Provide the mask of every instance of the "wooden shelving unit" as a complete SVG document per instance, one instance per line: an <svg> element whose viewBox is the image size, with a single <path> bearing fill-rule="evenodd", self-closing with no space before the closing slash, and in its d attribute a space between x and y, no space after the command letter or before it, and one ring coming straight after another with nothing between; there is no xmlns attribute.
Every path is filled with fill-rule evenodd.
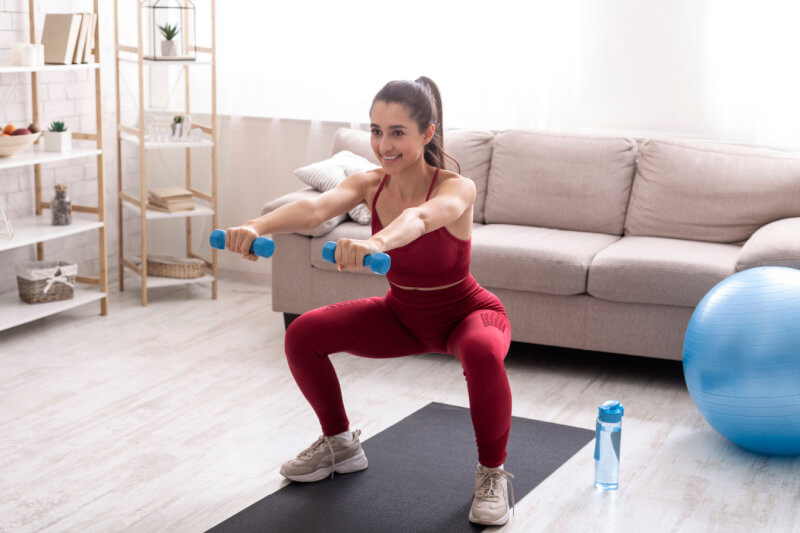
<svg viewBox="0 0 800 533"><path fill-rule="evenodd" d="M73 139L83 141L94 141L95 148L73 146L71 152L65 153L43 152L41 144L10 157L0 159L0 170L19 167L34 166L35 216L14 220L15 236L10 240L0 240L0 252L27 246L35 245L37 262L45 259L45 242L91 231L98 231L99 272L97 276L76 276L76 283L88 284L91 288L74 287L74 298L50 303L28 304L20 301L16 291L0 294L0 331L89 303L99 301L101 315L107 315L108 309L107 249L105 226L105 180L102 129L102 110L99 23L93 36L94 63L67 65L19 66L0 66L0 76L30 72L33 122L42 125L40 119L39 76L52 72L94 70L96 133L73 132ZM42 185L42 165L56 162L94 157L97 164L97 206L73 205L74 216L72 224L67 226L51 226L49 215L44 215L44 211L50 208L50 203L43 200ZM36 0L28 0L30 32L30 42L38 42L35 20ZM99 0L93 0L93 12L97 15Z"/></svg>
<svg viewBox="0 0 800 533"><path fill-rule="evenodd" d="M136 46L121 44L119 38L119 0L114 0L115 18L117 119L118 172L119 262L120 291L124 290L126 270L140 281L142 305L147 305L147 288L210 282L213 300L217 297L218 266L217 251L212 249L210 261L192 250L192 218L199 216L212 217L213 227L217 227L218 133L216 106L215 1L211 0L211 47L194 46L198 56L196 61L173 60L151 60L144 57L142 6L140 0L121 0L137 3L137 18L138 40ZM211 138L188 142L153 142L145 139L144 68L181 66L184 70L183 75L185 86L185 114L191 114L190 69L198 68L211 68L211 125L193 123L191 127L207 134ZM206 265L208 274L200 278L188 279L174 279L147 276L148 234L148 221L157 221L165 219L184 219L186 226L186 257L202 259ZM195 210L169 213L147 209L147 152L153 150L184 150L186 163L186 188L192 193L196 202ZM120 63L136 63L138 67L138 129L120 123ZM126 210L138 214L141 234L140 255L142 263L138 264L132 259L124 256L123 240L124 226L123 214ZM211 192L197 190L192 184L191 149L204 149L210 151L211 165ZM137 150L140 166L138 195L124 192L122 170L122 152L124 144Z"/></svg>

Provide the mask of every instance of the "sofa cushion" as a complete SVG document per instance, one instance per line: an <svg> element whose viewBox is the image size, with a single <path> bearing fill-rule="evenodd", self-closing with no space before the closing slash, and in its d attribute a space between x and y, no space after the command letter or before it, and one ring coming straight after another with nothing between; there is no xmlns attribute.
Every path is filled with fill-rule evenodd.
<svg viewBox="0 0 800 533"><path fill-rule="evenodd" d="M268 202L262 208L261 215L267 214L284 205L301 200L314 198L322 194L314 188L308 187L307 188L284 195ZM331 218L311 230L295 232L302 235L315 237L325 235L338 225L347 219L347 215L343 214Z"/></svg>
<svg viewBox="0 0 800 533"><path fill-rule="evenodd" d="M478 282L487 287L529 291L559 295L585 294L588 265L599 251L615 242L620 237L604 234L577 232L535 227L498 224L482 225L473 228L471 270Z"/></svg>
<svg viewBox="0 0 800 533"><path fill-rule="evenodd" d="M627 138L564 135L514 130L509 130L496 134L486 199L485 218L487 223L513 224L598 233L621 235L633 177L637 150L635 141Z"/></svg>
<svg viewBox="0 0 800 533"><path fill-rule="evenodd" d="M705 294L717 283L735 272L735 266L741 247L732 245L650 237L625 236L596 255L589 268L588 293L597 298L620 302L686 306L696 306Z"/></svg>
<svg viewBox="0 0 800 533"><path fill-rule="evenodd" d="M756 231L743 246L737 261L736 270L738 271L761 266L782 266L794 268L800 268L800 218L797 217L776 221L766 225Z"/></svg>
<svg viewBox="0 0 800 533"><path fill-rule="evenodd" d="M461 166L460 174L473 180L476 184L477 194L474 206L473 221L478 222L484 222L484 208L489 171L492 153L494 134L488 131L472 130L449 130L444 134L445 151L455 158ZM366 158L372 162L377 162L370 146L370 136L369 132L347 128L341 128L335 133L333 148L334 153L344 150L352 152ZM450 160L445 159L447 169L455 171L455 167Z"/></svg>
<svg viewBox="0 0 800 533"><path fill-rule="evenodd" d="M800 216L800 160L785 152L717 143L668 140L648 140L641 145L638 165L625 225L626 235L661 237L723 243L736 243L745 241L760 227L777 219Z"/></svg>

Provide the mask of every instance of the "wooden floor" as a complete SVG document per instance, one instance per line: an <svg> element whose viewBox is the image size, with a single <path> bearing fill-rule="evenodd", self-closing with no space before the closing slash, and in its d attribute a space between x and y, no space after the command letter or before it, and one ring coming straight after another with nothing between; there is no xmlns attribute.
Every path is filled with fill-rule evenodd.
<svg viewBox="0 0 800 533"><path fill-rule="evenodd" d="M218 300L211 301L209 288L188 286L150 291L150 306L141 308L136 291L112 295L110 316L100 317L94 304L0 333L0 531L141 532L202 532L283 485L277 468L320 434L315 417L293 383L282 355L283 329L282 316L271 311L269 292L235 280L222 280ZM737 448L711 430L695 409L683 384L680 363L552 349L514 344L506 363L514 399L514 415L593 429L597 404L615 397L625 405L620 490L605 494L592 488L593 464L591 443L519 502L508 532L663 531L800 531L800 458L762 458ZM339 354L332 357L341 379L351 421L368 438L433 400L467 407L465 383L458 363L448 356L430 355L380 361ZM464 499L470 498L472 487L464 487Z"/></svg>

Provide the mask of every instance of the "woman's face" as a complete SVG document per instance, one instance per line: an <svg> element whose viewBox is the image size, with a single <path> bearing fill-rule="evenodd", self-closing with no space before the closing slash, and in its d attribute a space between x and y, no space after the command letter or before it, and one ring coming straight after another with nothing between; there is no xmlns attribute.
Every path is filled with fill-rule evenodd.
<svg viewBox="0 0 800 533"><path fill-rule="evenodd" d="M425 146L432 136L432 127L425 132L420 133L416 123L409 115L407 108L402 103L392 102L376 101L372 107L371 116L371 147L380 163L387 173L396 172L409 167L423 157Z"/></svg>

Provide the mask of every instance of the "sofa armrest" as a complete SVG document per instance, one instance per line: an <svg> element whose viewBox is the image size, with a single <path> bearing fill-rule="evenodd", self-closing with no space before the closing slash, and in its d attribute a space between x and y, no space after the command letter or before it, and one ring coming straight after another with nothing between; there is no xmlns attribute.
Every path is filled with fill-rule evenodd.
<svg viewBox="0 0 800 533"><path fill-rule="evenodd" d="M284 205L300 200L313 198L322 194L314 188L309 187L284 195L268 202L264 205L261 211L261 215L266 214ZM347 213L332 218L328 220L311 230L302 231L296 232L299 234L312 237L319 237L326 234L338 225L347 220Z"/></svg>
<svg viewBox="0 0 800 533"><path fill-rule="evenodd" d="M795 268L800 268L800 217L778 220L761 227L746 241L739 254L736 267L736 271L762 266L783 266Z"/></svg>

